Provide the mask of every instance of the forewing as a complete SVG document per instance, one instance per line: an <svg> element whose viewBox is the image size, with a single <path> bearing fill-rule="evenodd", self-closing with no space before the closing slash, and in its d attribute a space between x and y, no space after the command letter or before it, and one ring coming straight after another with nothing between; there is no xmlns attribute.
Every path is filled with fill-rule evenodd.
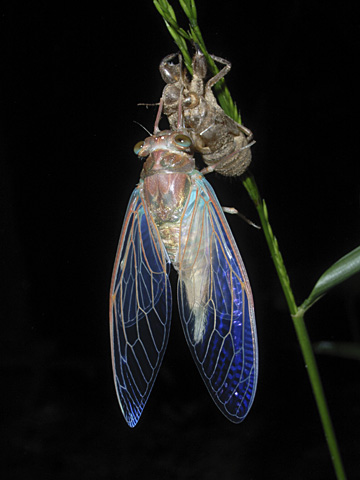
<svg viewBox="0 0 360 480"><path fill-rule="evenodd" d="M168 275L170 266L168 257L156 227L143 200L140 186L133 193L130 199L119 242L112 278L110 296L110 329L114 380L121 410L129 426L134 427L138 421L148 398L161 364L167 343L170 325L171 307L171 293Z"/></svg>
<svg viewBox="0 0 360 480"><path fill-rule="evenodd" d="M196 180L185 209L181 223L181 234L179 264L178 303L186 339L196 364L213 400L226 417L236 423L241 422L247 414L253 402L257 383L258 365L257 341L253 300L250 285L242 259L220 205L211 186L206 180L199 176Z"/></svg>

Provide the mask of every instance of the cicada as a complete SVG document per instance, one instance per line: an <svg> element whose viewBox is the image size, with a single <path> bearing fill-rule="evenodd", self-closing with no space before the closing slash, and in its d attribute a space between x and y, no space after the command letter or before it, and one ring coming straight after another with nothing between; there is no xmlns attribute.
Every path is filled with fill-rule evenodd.
<svg viewBox="0 0 360 480"><path fill-rule="evenodd" d="M194 360L213 400L224 415L233 422L238 423L244 419L253 403L258 375L258 353L253 298L247 274L238 249L222 209L211 186L195 166L192 141L185 129L160 131L156 125L154 134L137 144L134 150L140 158L145 159L139 183L131 195L121 233L112 276L110 298L110 323L113 375L121 411L130 427L134 427L139 420L160 368L168 341L172 308L172 295L169 278L171 264L178 273L178 307L185 336Z"/></svg>
<svg viewBox="0 0 360 480"><path fill-rule="evenodd" d="M250 147L254 144L252 132L229 117L218 104L212 90L213 86L230 71L232 65L228 61L214 55L210 56L219 63L225 65L218 74L209 79L205 84L204 80L207 74L207 61L200 50L196 50L192 62L193 75L190 82L182 66L182 59L179 54L179 63L175 64L170 62L178 54L172 54L165 57L160 64L160 72L163 79L166 83L162 95L163 108L172 129L176 129L179 122L179 106L181 102L184 127L189 130L196 151L202 154L204 162L208 165L207 172L214 171L226 176L239 176L246 170L251 161L251 152Z"/></svg>

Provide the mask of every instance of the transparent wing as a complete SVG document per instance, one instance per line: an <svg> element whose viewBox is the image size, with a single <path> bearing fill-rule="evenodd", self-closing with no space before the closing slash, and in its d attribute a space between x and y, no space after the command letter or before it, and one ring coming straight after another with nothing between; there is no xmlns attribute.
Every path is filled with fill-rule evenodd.
<svg viewBox="0 0 360 480"><path fill-rule="evenodd" d="M179 264L178 303L185 334L188 344L201 375L215 403L227 418L236 423L241 422L247 414L253 402L257 383L258 365L257 341L253 300L249 282L245 268L231 232L211 185L199 175L190 194L182 219Z"/></svg>
<svg viewBox="0 0 360 480"><path fill-rule="evenodd" d="M134 427L139 419L150 393L161 364L167 343L170 325L171 307L171 293L168 275L170 266L168 257L156 227L147 211L139 186L133 193L130 199L120 238L112 276L110 296L110 329L114 380L121 410L129 426Z"/></svg>

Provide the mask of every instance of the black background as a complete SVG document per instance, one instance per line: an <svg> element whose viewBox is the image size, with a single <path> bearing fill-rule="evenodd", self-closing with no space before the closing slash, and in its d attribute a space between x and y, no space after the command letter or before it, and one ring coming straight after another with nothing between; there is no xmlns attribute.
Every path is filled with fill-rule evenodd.
<svg viewBox="0 0 360 480"><path fill-rule="evenodd" d="M133 431L126 426L118 406L112 380L108 331L108 290L117 243L128 199L138 180L141 166L131 147L147 135L133 120L152 130L157 109L136 106L140 102L158 102L163 86L157 65L166 54L177 50L151 0L112 4L105 2L70 5L54 2L9 2L1 13L2 44L5 48L1 113L3 122L1 192L1 268L2 380L1 409L4 423L1 465L7 479L33 478L72 479L199 479L334 479L331 463L296 338L262 233L237 218L228 218L248 270L255 298L260 352L259 389L252 410L244 423L236 426L228 422L213 405L187 350L175 305L171 335L164 363L139 425ZM231 0L212 7L209 2L198 1L199 22L209 51L233 62L227 83L242 113L244 124L253 130L256 140L251 168L269 208L271 224L277 236L298 303L306 297L320 274L333 262L359 244L359 75L358 71L360 22L356 14L357 2L287 1L280 4ZM359 478L360 371L356 361L318 355L319 368L349 478ZM312 308L306 318L312 340L359 341L359 276L332 291ZM208 176L223 205L234 206L256 222L256 212L240 181L213 174ZM179 8L179 20L186 25Z"/></svg>

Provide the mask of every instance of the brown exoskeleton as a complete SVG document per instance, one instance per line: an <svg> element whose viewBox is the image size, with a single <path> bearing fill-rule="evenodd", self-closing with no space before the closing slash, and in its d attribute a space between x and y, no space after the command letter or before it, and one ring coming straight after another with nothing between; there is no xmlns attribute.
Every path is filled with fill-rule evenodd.
<svg viewBox="0 0 360 480"><path fill-rule="evenodd" d="M205 83L204 79L207 73L207 62L201 51L197 50L192 60L193 74L190 81L182 67L181 55L179 55L179 63L174 64L170 61L179 54L171 54L163 59L159 67L162 78L166 83L162 95L163 110L167 117L172 130L179 129L179 101L183 123L182 127L186 128L191 136L195 150L202 154L204 161L208 166L203 173L214 171L226 176L239 176L246 170L251 161L251 152L250 147L254 144L252 132L229 117L218 104L212 90L213 86L231 70L231 63L217 56L211 56L215 61L224 65L223 69Z"/></svg>

